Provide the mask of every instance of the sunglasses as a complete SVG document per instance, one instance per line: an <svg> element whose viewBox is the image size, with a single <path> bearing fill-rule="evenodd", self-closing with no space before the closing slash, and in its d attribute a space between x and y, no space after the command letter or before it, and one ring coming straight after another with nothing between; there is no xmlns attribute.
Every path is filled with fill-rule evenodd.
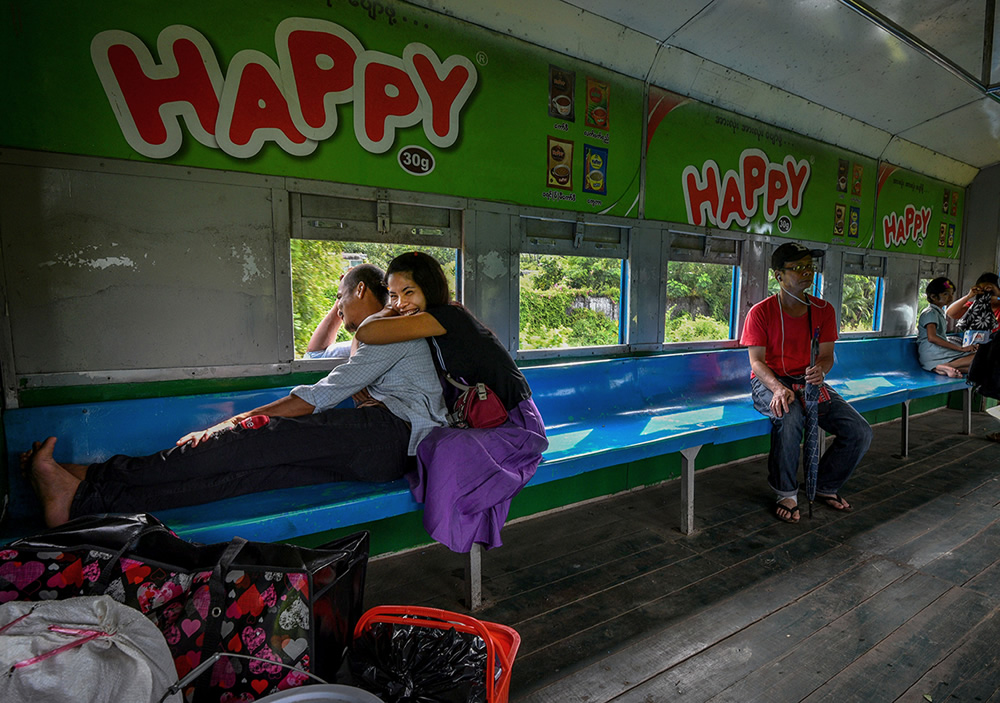
<svg viewBox="0 0 1000 703"><path fill-rule="evenodd" d="M789 266L783 267L783 270L792 271L798 273L815 272L817 269L815 264L800 264L795 266Z"/></svg>

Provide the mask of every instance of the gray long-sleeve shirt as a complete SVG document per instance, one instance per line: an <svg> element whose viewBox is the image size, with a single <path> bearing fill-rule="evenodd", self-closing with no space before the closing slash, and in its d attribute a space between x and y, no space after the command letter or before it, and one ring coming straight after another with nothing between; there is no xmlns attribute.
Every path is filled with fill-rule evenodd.
<svg viewBox="0 0 1000 703"><path fill-rule="evenodd" d="M337 366L324 378L315 384L294 387L290 393L315 406L315 413L331 408L367 387L372 397L382 402L393 414L409 423L411 427L408 455L415 455L417 445L434 427L447 425L447 409L442 395L440 382L430 354L429 346L423 338L406 342L378 345L360 344L356 353L348 362Z"/></svg>

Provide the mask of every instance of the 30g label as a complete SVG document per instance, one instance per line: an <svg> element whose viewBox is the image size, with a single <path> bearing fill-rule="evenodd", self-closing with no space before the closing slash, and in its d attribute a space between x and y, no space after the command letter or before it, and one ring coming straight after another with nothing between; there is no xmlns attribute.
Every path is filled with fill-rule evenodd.
<svg viewBox="0 0 1000 703"><path fill-rule="evenodd" d="M397 156L399 165L406 171L414 175L421 176L429 174L434 169L435 163L432 154L422 147L414 145L404 147L399 151Z"/></svg>

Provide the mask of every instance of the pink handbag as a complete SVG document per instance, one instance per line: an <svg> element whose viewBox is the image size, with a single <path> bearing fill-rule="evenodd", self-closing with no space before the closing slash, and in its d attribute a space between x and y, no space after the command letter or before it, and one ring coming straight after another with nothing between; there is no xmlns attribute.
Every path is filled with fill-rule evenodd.
<svg viewBox="0 0 1000 703"><path fill-rule="evenodd" d="M445 373L445 378L449 383L458 388L461 392L454 404L453 410L448 416L449 424L455 427L483 429L497 427L506 422L508 415L504 405L495 392L483 383L477 383L472 386L461 383Z"/></svg>

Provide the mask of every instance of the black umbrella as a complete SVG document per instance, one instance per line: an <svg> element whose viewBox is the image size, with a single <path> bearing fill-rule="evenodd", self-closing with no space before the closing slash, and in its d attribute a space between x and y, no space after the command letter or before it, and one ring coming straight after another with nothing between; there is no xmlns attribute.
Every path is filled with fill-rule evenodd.
<svg viewBox="0 0 1000 703"><path fill-rule="evenodd" d="M821 387L807 382L803 391L804 409L804 467L807 497L809 501L809 517L812 518L812 509L817 487L820 441L818 419L818 400ZM810 362L810 367L814 366L818 357L820 328L816 327L811 341Z"/></svg>

